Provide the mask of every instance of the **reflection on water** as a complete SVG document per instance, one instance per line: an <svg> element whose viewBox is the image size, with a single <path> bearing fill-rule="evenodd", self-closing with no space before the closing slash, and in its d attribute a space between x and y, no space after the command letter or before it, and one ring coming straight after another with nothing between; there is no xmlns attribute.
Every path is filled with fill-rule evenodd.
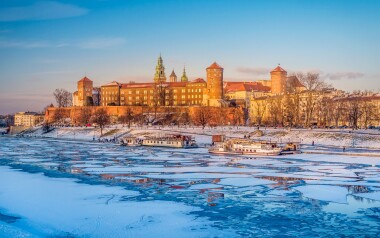
<svg viewBox="0 0 380 238"><path fill-rule="evenodd" d="M360 197L358 194L379 190L379 168L360 164L350 164L319 162L281 158L246 158L222 156L210 156L205 149L200 148L195 150L144 148L128 148L104 144L47 140L31 140L19 138L8 138L0 137L0 165L6 165L32 172L41 172L53 177L76 177L82 182L91 184L100 183L122 186L139 191L142 195L131 198L138 201L151 200L166 200L182 202L203 208L193 213L210 219L220 229L230 228L236 230L243 236L316 236L332 236L337 233L348 236L361 235L375 236L380 229L379 217L380 211L380 202ZM308 196L296 189L300 187L311 188L309 184L325 186L328 192L319 200L320 191L307 190ZM347 203L334 203L334 196L347 196ZM337 188L344 188L344 194L337 194ZM0 214L0 219L12 219L7 216Z"/></svg>

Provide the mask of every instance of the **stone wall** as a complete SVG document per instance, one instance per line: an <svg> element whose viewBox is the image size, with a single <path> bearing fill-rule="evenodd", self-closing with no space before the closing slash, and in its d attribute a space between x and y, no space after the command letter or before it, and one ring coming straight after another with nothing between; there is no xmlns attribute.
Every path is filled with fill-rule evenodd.
<svg viewBox="0 0 380 238"><path fill-rule="evenodd" d="M97 107L75 107L59 108L51 107L46 110L45 117L46 122L51 123L55 121L55 114L58 113L62 114L66 118L70 118L71 122L75 124L77 116L85 109L83 108L90 109L92 114L97 110L104 108L111 117L111 120L115 122L117 119L126 114L128 108L132 110L133 115L150 114L156 114L176 113L183 114L187 113L189 115L189 119L192 124L198 124L201 113L207 117L209 125L234 125L238 124L241 125L245 123L244 114L242 108L231 108L209 107L192 106L186 107L162 107L132 106L99 106Z"/></svg>

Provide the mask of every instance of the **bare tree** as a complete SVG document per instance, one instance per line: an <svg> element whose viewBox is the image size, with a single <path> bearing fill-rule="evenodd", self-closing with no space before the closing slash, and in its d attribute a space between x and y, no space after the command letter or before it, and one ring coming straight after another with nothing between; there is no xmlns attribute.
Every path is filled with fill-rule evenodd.
<svg viewBox="0 0 380 238"><path fill-rule="evenodd" d="M242 124L244 114L242 109L240 108L233 108L231 113L232 115L232 121L233 125L237 127Z"/></svg>
<svg viewBox="0 0 380 238"><path fill-rule="evenodd" d="M195 111L195 113L194 117L193 122L195 122L195 124L201 125L203 130L207 124L209 124L212 118L212 113L209 107L202 106L196 109L199 109Z"/></svg>
<svg viewBox="0 0 380 238"><path fill-rule="evenodd" d="M191 121L191 120L188 109L187 107L184 111L181 111L178 119L178 128L181 124L184 125L188 125Z"/></svg>
<svg viewBox="0 0 380 238"><path fill-rule="evenodd" d="M53 94L57 103L58 107L67 107L72 105L72 94L66 90L64 89L56 89Z"/></svg>
<svg viewBox="0 0 380 238"><path fill-rule="evenodd" d="M254 113L254 117L256 124L260 126L262 125L262 121L264 116L267 109L268 103L269 102L265 99L266 100L255 100L254 103L254 109L253 107Z"/></svg>
<svg viewBox="0 0 380 238"><path fill-rule="evenodd" d="M133 110L129 107L127 107L124 113L121 117L122 118L120 118L123 124L125 124L125 122L128 126L129 129L130 127L135 115L134 116Z"/></svg>
<svg viewBox="0 0 380 238"><path fill-rule="evenodd" d="M91 119L92 113L92 112L91 108L87 107L82 107L80 110L78 120L80 123L85 125L89 123Z"/></svg>
<svg viewBox="0 0 380 238"><path fill-rule="evenodd" d="M363 98L362 103L362 120L365 128L366 128L370 125L374 118L375 117L376 107L371 101L369 98Z"/></svg>
<svg viewBox="0 0 380 238"><path fill-rule="evenodd" d="M58 108L54 111L53 117L53 121L57 123L63 123L66 115L65 110L66 109Z"/></svg>
<svg viewBox="0 0 380 238"><path fill-rule="evenodd" d="M107 112L104 108L99 108L101 109L96 110L93 116L92 117L91 121L99 126L101 130L101 137L103 134L103 130L106 125L110 123L110 117Z"/></svg>
<svg viewBox="0 0 380 238"><path fill-rule="evenodd" d="M299 73L297 74L297 78L299 79L306 89L305 91L306 95L305 102L305 118L304 125L306 126L310 126L310 124L316 105L318 101L319 93L324 89L328 87L328 84L322 79L320 77L318 73L313 73L309 72L305 74L303 73Z"/></svg>
<svg viewBox="0 0 380 238"><path fill-rule="evenodd" d="M295 104L292 95L288 94L285 94L283 102L284 102L283 108L284 122L285 122L287 126L292 127L295 125L295 119L296 115L295 110Z"/></svg>
<svg viewBox="0 0 380 238"><path fill-rule="evenodd" d="M273 97L269 99L268 103L270 116L271 120L273 126L278 126L279 124L283 125L283 110L282 97L280 97L276 96L278 97Z"/></svg>
<svg viewBox="0 0 380 238"><path fill-rule="evenodd" d="M350 124L351 125L353 129L358 129L358 122L361 116L362 116L362 112L360 102L360 98L356 97L353 97L349 99L348 104L348 112Z"/></svg>
<svg viewBox="0 0 380 238"><path fill-rule="evenodd" d="M340 126L339 125L339 121L341 121L342 120L344 116L345 106L344 101L341 99L336 99L331 102L332 109L332 118L334 121L336 127Z"/></svg>

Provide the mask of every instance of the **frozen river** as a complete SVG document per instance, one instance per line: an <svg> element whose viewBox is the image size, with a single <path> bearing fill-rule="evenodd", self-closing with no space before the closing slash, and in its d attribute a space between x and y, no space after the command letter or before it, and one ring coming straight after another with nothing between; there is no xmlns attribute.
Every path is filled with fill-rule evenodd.
<svg viewBox="0 0 380 238"><path fill-rule="evenodd" d="M182 237L225 237L270 236L292 237L361 236L376 237L380 232L380 158L319 155L293 155L276 157L246 157L212 156L203 148L189 150L148 148L143 147L129 148L109 144L35 139L0 137L0 237Z"/></svg>

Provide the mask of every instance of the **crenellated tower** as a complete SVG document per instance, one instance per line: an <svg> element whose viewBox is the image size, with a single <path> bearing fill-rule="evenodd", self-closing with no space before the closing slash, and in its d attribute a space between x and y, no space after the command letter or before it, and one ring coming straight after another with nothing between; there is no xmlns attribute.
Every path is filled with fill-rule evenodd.
<svg viewBox="0 0 380 238"><path fill-rule="evenodd" d="M77 84L78 93L78 97L77 102L78 106L89 106L88 104L89 98L92 98L93 88L93 81L88 78L86 76L79 80Z"/></svg>

